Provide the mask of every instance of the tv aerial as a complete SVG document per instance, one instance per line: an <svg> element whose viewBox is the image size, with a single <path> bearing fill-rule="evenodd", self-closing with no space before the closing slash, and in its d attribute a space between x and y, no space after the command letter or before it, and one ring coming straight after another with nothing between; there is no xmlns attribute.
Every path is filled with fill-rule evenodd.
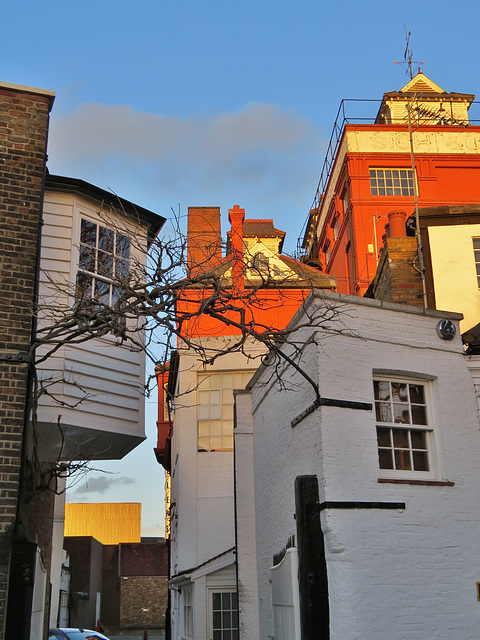
<svg viewBox="0 0 480 640"><path fill-rule="evenodd" d="M425 65L427 61L413 61L413 52L410 47L410 41L411 31L407 31L406 25L404 25L405 31L406 44L406 48L404 54L404 61L393 61L394 64L398 64L405 68L406 75L409 75L410 79L413 79L413 65ZM419 69L420 72L420 66Z"/></svg>

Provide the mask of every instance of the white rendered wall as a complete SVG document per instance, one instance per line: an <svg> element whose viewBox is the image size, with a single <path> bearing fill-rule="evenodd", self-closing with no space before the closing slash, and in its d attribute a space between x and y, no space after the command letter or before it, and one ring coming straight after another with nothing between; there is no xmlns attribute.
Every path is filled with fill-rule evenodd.
<svg viewBox="0 0 480 640"><path fill-rule="evenodd" d="M467 331L480 322L480 299L472 237L480 237L480 224L470 224L466 225L430 226L428 230L435 294L436 308L463 313L464 317L460 324L462 333Z"/></svg>
<svg viewBox="0 0 480 640"><path fill-rule="evenodd" d="M372 372L381 370L405 376L409 373L432 379L436 428L435 440L438 457L438 480L453 482L454 486L380 483L374 412L323 406L292 428L289 423L314 399L313 390L295 373L294 378L299 385L294 390L277 392L262 385L269 374L268 369L259 374L252 391L254 419L255 503L259 584L260 638L273 633L268 588L272 555L284 546L289 536L295 533L294 479L297 475L310 474L318 476L320 501L406 502L405 511L370 509L322 511L321 520L325 537L331 620L331 640L376 640L477 638L480 619L480 604L477 600L476 583L480 581L480 537L477 531L480 511L479 474L480 433L475 395L458 334L451 343L438 338L435 325L442 316L439 312L426 313L406 307L338 296L339 301L348 302L347 322L351 333L323 336L321 346L307 345L302 366L318 383L322 397L373 403Z"/></svg>
<svg viewBox="0 0 480 640"><path fill-rule="evenodd" d="M178 517L172 536L172 575L190 569L233 547L235 543L234 516L233 453L229 451L213 452L197 452L197 400L196 389L198 372L253 371L259 363L258 359L249 360L240 353L229 354L219 359L212 365L204 367L193 353L180 350L180 358L172 453L172 498ZM229 337L219 337L204 340L212 347L229 341ZM261 351L251 348L252 355L258 355Z"/></svg>
<svg viewBox="0 0 480 640"><path fill-rule="evenodd" d="M172 447L171 501L174 506L171 527L171 571L173 576L185 571L193 571L191 580L194 584L194 613L195 639L206 640L209 621L209 599L212 588L236 589L236 572L233 552L217 561L211 560L232 549L235 543L233 451L197 452L197 373L211 372L252 371L258 366L260 351L252 346L250 350L253 360L240 353L229 354L219 359L212 365L204 367L193 352L180 349L180 355ZM227 337L217 337L202 340L211 348L222 347L231 340ZM175 628L181 628L180 609L172 613ZM227 562L220 572L217 567Z"/></svg>

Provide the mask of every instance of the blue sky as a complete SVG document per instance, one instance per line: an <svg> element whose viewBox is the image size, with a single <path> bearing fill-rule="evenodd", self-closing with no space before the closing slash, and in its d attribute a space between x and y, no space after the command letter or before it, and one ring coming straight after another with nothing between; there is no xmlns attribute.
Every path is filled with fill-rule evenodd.
<svg viewBox="0 0 480 640"><path fill-rule="evenodd" d="M384 91L399 90L408 80L403 67L392 62L403 59L405 47L404 24L410 32L414 61L425 61L422 71L447 91L480 93L478 54L480 4L469 0L457 6L445 1L386 3L375 0L332 2L302 0L294 2L263 0L235 2L215 0L168 2L161 0L81 0L2 0L1 80L57 91L50 127L49 171L87 180L168 217L172 207L185 215L188 206L221 206L224 232L229 208L238 203L250 218L273 218L277 228L287 231L286 251L293 251L315 193L325 151L339 103L344 98L381 99ZM93 473L69 492L69 499L79 501L142 501L143 535L160 535L163 531L163 475L151 452L155 444L155 402L148 400L147 441L121 462L102 466L115 472L114 476Z"/></svg>

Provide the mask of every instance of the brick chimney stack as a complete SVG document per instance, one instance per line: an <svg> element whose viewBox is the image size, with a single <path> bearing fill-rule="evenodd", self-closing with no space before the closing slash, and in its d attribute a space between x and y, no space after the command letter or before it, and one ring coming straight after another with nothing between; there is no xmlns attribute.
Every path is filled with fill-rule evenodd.
<svg viewBox="0 0 480 640"><path fill-rule="evenodd" d="M421 275L416 265L418 257L417 241L415 237L407 237L406 232L406 213L402 211L390 211L388 215L389 222L385 226L385 233L383 237L384 248L381 254L376 274L364 297L386 301L423 307L423 292Z"/></svg>
<svg viewBox="0 0 480 640"><path fill-rule="evenodd" d="M245 209L240 209L237 204L233 208L229 210L229 220L231 224L231 243L232 265L232 274L233 286L237 288L239 291L244 289L244 285L243 242L243 223L245 216Z"/></svg>
<svg viewBox="0 0 480 640"><path fill-rule="evenodd" d="M220 207L189 207L188 212L187 235L187 268L190 276L194 276L210 271L220 264L222 257L221 238Z"/></svg>

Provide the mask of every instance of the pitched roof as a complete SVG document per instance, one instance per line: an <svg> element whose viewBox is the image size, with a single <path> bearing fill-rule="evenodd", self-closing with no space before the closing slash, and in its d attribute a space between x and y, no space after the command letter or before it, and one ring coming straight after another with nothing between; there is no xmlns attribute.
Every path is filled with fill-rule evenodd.
<svg viewBox="0 0 480 640"><path fill-rule="evenodd" d="M445 93L447 92L441 88L424 74L420 70L417 75L408 82L400 91L401 93L420 92Z"/></svg>
<svg viewBox="0 0 480 640"><path fill-rule="evenodd" d="M273 225L273 219L246 219L243 223L243 237L253 237L257 236L266 237L285 237L286 232L276 229Z"/></svg>
<svg viewBox="0 0 480 640"><path fill-rule="evenodd" d="M286 232L276 229L273 224L273 219L245 219L243 222L243 238L277 238L280 240L279 247L281 253ZM226 254L229 255L231 251L231 229L227 233L227 237Z"/></svg>
<svg viewBox="0 0 480 640"><path fill-rule="evenodd" d="M291 289L308 288L318 288L323 289L336 290L336 281L319 269L298 261L288 256L281 254L276 254L275 260L284 264L286 276L271 275L261 283L261 288L287 288ZM225 280L223 284L228 287L231 279L232 256L227 255L219 266L211 271L210 273L217 278ZM262 278L259 271L258 277L246 276L244 282L246 288L257 287Z"/></svg>
<svg viewBox="0 0 480 640"><path fill-rule="evenodd" d="M415 77L410 80L407 84L398 91L385 92L384 99L389 98L406 98L407 95L416 94L421 94L422 99L435 98L440 98L444 100L466 100L470 102L474 100L475 95L455 92L447 92L420 71L419 71Z"/></svg>
<svg viewBox="0 0 480 640"><path fill-rule="evenodd" d="M147 228L149 246L163 226L166 220L165 218L132 202L120 197L113 193L80 179L63 176L55 175L47 173L45 183L45 191L67 193L76 196L90 199L97 203L112 207L118 213L139 222Z"/></svg>

